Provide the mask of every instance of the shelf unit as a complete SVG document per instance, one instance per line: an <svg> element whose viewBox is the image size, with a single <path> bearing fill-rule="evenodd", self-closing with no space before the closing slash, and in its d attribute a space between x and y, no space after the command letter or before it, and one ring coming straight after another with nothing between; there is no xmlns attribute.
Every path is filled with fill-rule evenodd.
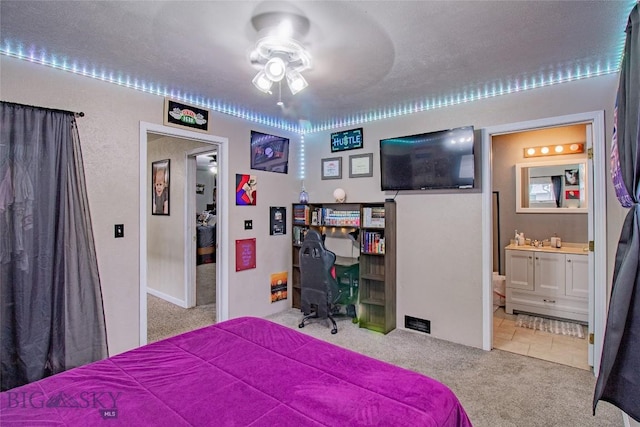
<svg viewBox="0 0 640 427"><path fill-rule="evenodd" d="M322 233L328 228L344 227L359 231L360 252L359 261L359 307L358 311L360 327L386 333L396 328L396 202L385 202L383 203L359 203L293 204L292 209L293 240L292 245L292 306L299 309L301 305L301 293L299 255L300 245L308 228L316 228Z"/></svg>

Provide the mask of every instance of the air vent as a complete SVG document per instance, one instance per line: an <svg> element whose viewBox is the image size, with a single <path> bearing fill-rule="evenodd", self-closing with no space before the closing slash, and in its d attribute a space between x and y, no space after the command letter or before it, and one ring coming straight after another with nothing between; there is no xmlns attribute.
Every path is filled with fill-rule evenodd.
<svg viewBox="0 0 640 427"><path fill-rule="evenodd" d="M405 315L405 328L415 330L429 334L430 334L430 321L428 320L413 317Z"/></svg>

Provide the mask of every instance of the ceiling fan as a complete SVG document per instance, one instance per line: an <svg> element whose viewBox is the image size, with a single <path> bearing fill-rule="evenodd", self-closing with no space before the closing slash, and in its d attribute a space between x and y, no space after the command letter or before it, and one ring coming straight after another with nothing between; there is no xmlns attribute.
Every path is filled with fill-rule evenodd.
<svg viewBox="0 0 640 427"><path fill-rule="evenodd" d="M277 83L279 95L277 105L283 106L281 95L282 80L286 78L286 82L290 92L294 95L307 87L308 83L301 73L311 68L311 56L301 42L308 32L310 27L310 20L297 10L290 8L288 11L268 11L256 13L251 19L251 23L258 35L255 47L249 54L250 63L258 72L252 81L255 87L265 93L271 94L273 84Z"/></svg>

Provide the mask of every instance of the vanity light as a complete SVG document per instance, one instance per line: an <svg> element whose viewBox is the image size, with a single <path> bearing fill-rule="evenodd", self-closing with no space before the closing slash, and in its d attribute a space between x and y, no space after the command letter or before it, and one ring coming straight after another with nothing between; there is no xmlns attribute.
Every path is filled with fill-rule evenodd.
<svg viewBox="0 0 640 427"><path fill-rule="evenodd" d="M552 150L548 146L534 147L524 148L524 158L535 157L556 155L569 154L577 154L584 153L584 143L572 143L570 144L562 144L554 145Z"/></svg>

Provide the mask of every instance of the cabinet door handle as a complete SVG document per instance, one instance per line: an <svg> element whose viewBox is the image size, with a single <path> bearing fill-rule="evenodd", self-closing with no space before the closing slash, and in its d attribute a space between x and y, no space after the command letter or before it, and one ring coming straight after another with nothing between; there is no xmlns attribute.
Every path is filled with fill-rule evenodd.
<svg viewBox="0 0 640 427"><path fill-rule="evenodd" d="M543 299L544 302L549 303L556 303L556 302L555 300L551 300Z"/></svg>
<svg viewBox="0 0 640 427"><path fill-rule="evenodd" d="M570 259L566 261L570 263L572 261Z"/></svg>

